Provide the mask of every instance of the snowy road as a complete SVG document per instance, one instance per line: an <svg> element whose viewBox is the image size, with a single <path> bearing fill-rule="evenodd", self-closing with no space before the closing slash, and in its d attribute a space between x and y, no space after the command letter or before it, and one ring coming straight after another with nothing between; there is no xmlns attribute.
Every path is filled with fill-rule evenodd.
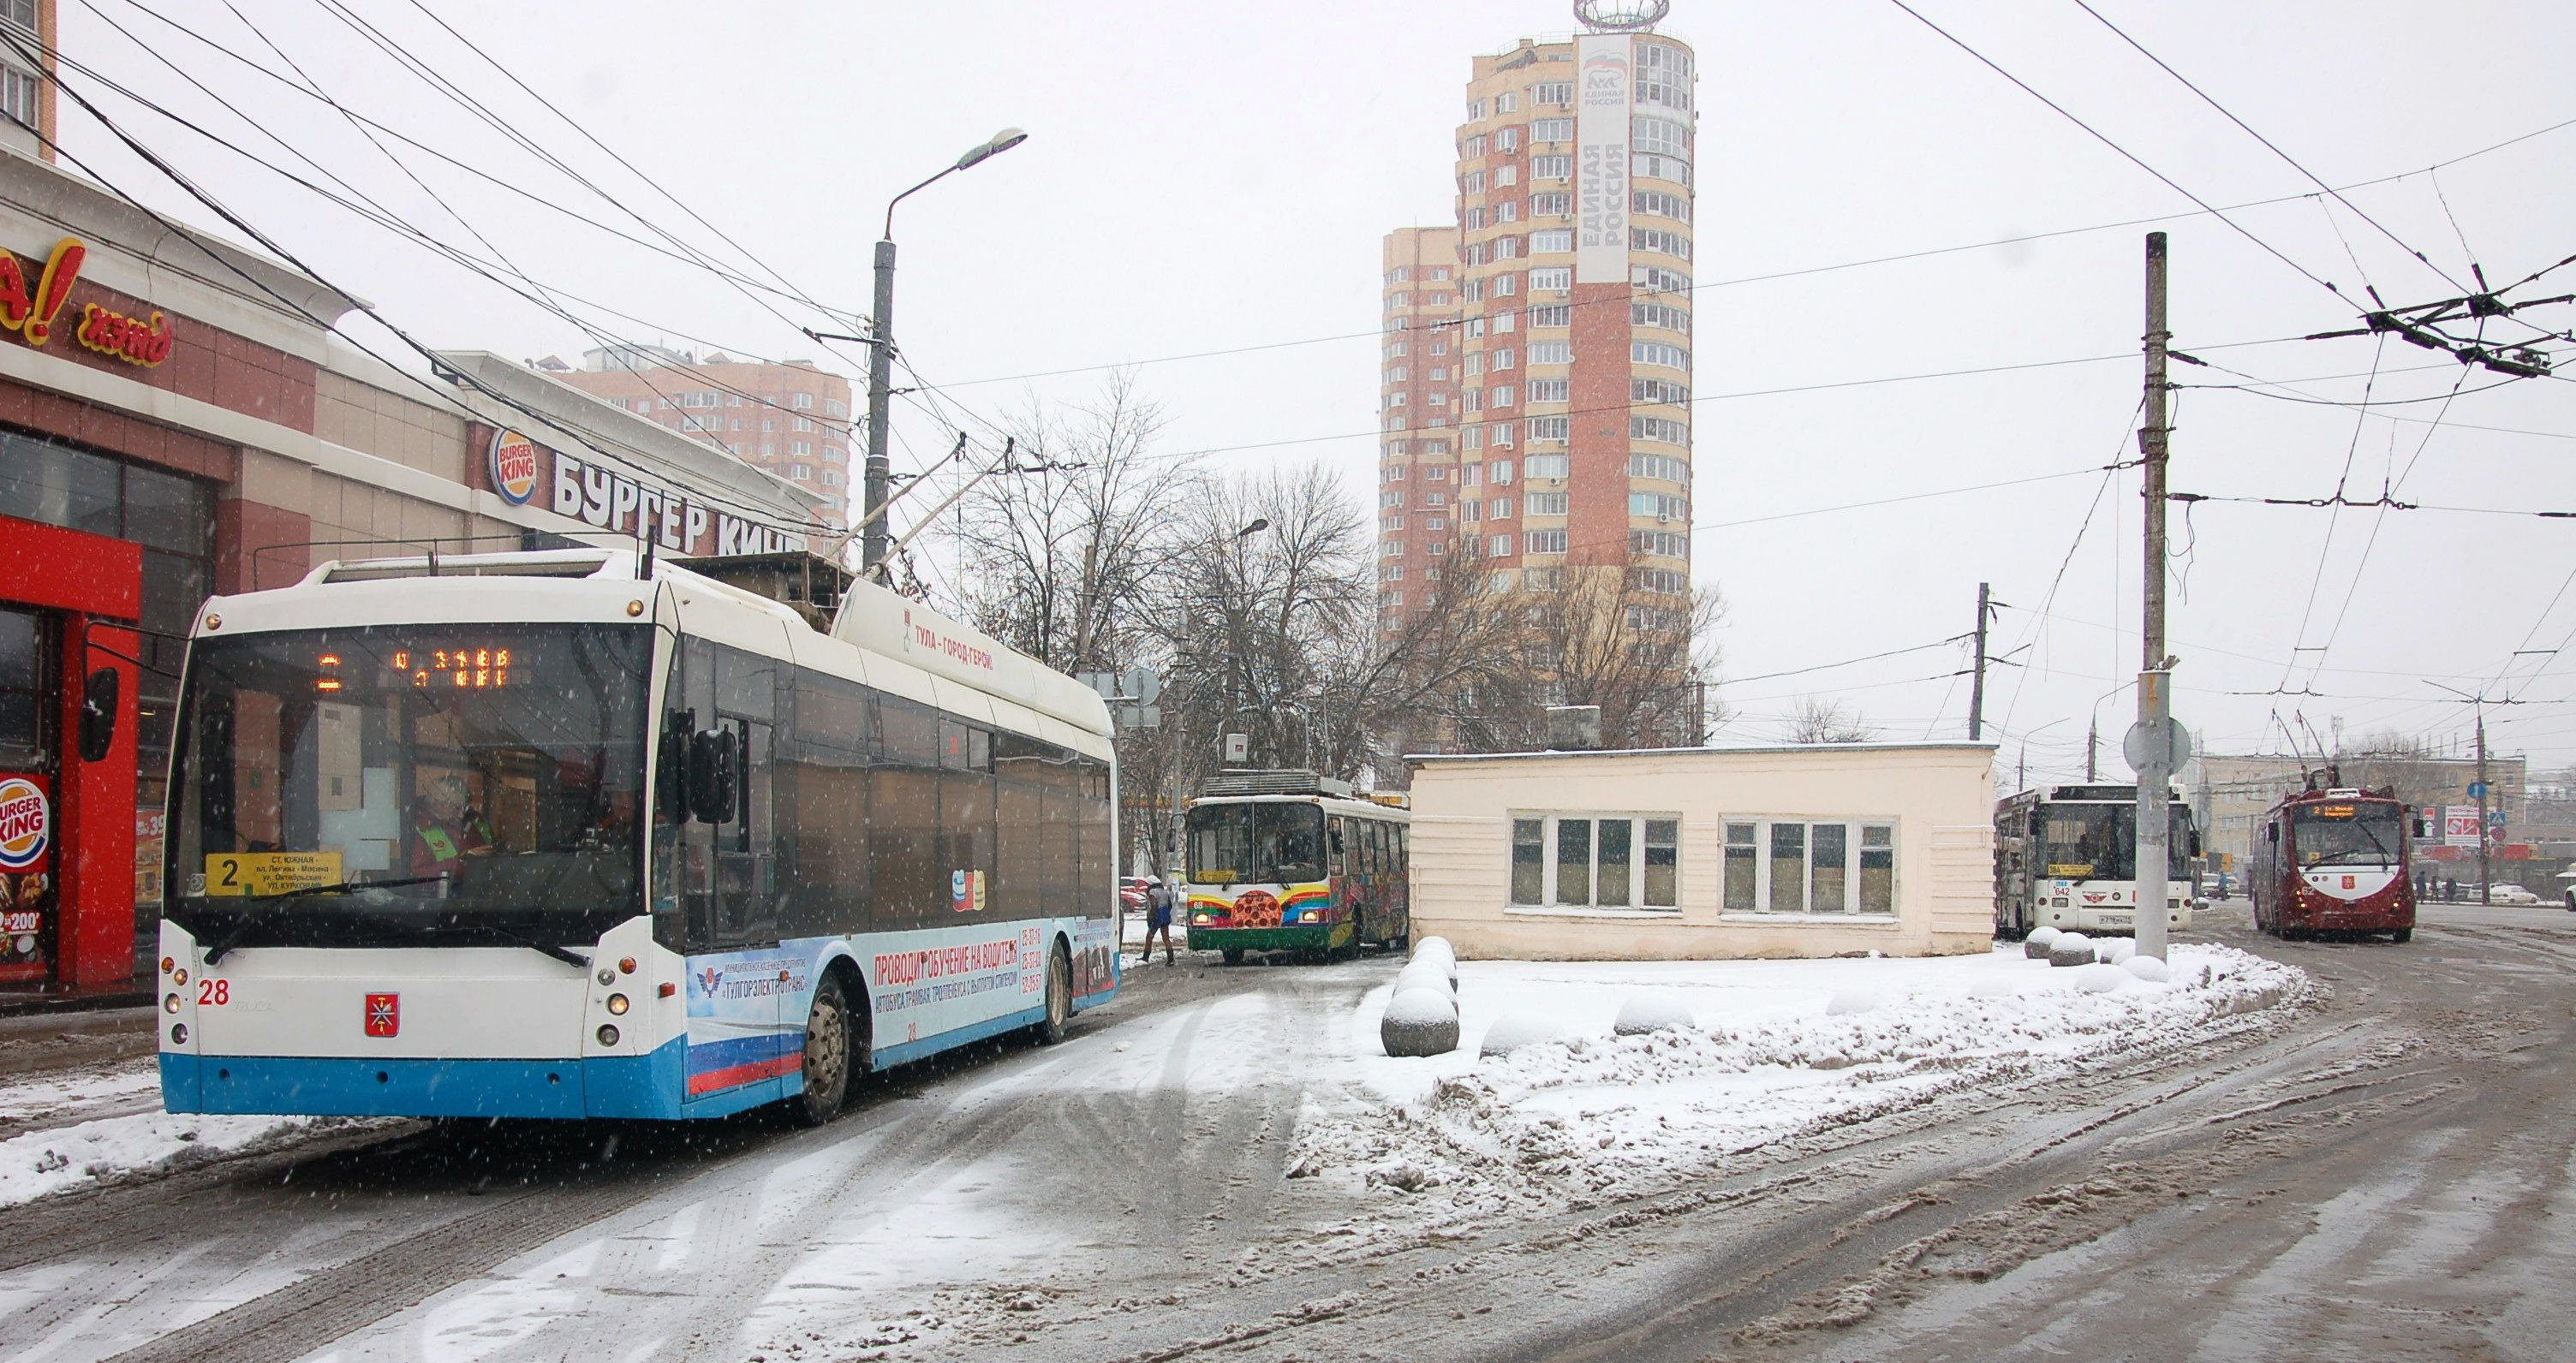
<svg viewBox="0 0 2576 1363"><path fill-rule="evenodd" d="M273 1153L13 1207L0 1249L0 1355L14 1359L933 1358L1693 1358L1722 1353L1836 1357L2434 1353L2558 1357L2565 1314L2557 1286L2576 1279L2576 1074L2569 1065L2576 913L2432 908L2413 945L2270 944L2247 934L2241 901L2216 913L2217 937L2302 966L2332 991L2299 1017L2255 1021L2139 1076L2085 1064L2006 1093L1970 1089L1792 1138L1655 1195L1464 1222L1417 1216L1405 1194L1287 1176L1301 1123L1349 1095L1326 1090L1354 1008L1392 962L1280 969L1149 968L1061 1048L1004 1046L877 1080L839 1124L810 1133L756 1120L683 1130L387 1129L324 1131Z"/></svg>

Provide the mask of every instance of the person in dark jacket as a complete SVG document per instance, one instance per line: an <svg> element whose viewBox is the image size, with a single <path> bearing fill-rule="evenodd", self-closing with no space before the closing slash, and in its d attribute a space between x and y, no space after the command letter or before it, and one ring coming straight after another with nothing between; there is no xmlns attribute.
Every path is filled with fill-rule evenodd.
<svg viewBox="0 0 2576 1363"><path fill-rule="evenodd" d="M1148 924L1147 935L1138 964L1149 963L1155 935L1160 932L1166 953L1166 965L1177 964L1171 934L1173 896L1168 884L1157 874L1147 888Z"/></svg>

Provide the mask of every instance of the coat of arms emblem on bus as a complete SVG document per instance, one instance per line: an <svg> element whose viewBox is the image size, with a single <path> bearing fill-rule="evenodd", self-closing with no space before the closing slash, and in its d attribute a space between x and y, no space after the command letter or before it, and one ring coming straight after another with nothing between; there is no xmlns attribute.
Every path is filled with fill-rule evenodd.
<svg viewBox="0 0 2576 1363"><path fill-rule="evenodd" d="M370 1037L393 1037L399 1035L399 993L370 993L365 996L364 1015L364 1034Z"/></svg>

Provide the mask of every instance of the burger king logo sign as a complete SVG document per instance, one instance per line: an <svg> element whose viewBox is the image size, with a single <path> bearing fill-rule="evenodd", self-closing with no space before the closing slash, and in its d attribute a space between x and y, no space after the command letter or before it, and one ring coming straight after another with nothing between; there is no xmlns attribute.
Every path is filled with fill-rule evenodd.
<svg viewBox="0 0 2576 1363"><path fill-rule="evenodd" d="M42 788L22 777L0 778L0 871L26 871L39 866L50 844L50 811L48 797Z"/></svg>
<svg viewBox="0 0 2576 1363"><path fill-rule="evenodd" d="M490 449L490 478L495 491L512 505L523 505L529 502L537 487L538 475L537 447L527 436L514 431L504 430L495 433Z"/></svg>

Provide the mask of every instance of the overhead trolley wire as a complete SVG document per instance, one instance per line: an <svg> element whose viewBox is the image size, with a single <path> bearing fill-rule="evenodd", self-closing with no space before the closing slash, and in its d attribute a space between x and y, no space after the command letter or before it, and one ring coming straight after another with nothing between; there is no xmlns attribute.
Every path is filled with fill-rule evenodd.
<svg viewBox="0 0 2576 1363"><path fill-rule="evenodd" d="M794 301L805 301L794 294L731 269L683 243L680 249L641 237L566 206L556 198L539 193L443 151L364 114L355 114L370 127L455 169L524 200L623 241L715 275L738 288L763 289ZM137 0L126 0L136 11L307 99L316 97L285 76ZM94 0L80 0L84 7L137 42L143 41L113 21ZM835 309L823 309L839 323L864 325L864 317Z"/></svg>
<svg viewBox="0 0 2576 1363"><path fill-rule="evenodd" d="M2297 273L2352 306L2358 306L2334 284L2317 275L2227 215L2039 91L1900 0L1888 1L2000 76L2044 104L2125 159L2186 198Z"/></svg>
<svg viewBox="0 0 2576 1363"><path fill-rule="evenodd" d="M2462 294L2471 291L2431 259L2360 208L2236 114L2112 22L2086 0L2072 1L2116 36L2282 160L2402 250L2418 260Z"/></svg>
<svg viewBox="0 0 2576 1363"><path fill-rule="evenodd" d="M468 374L448 368L434 350L305 264L116 123L75 87L58 80L56 86L130 151L265 250L345 300L437 368L501 406L573 436L601 460L647 478L680 486L706 505L737 513L744 522L803 535L815 533L815 525L776 518L770 511L682 485L664 473L653 471L599 443L603 438L576 422L535 411ZM334 323L280 293L227 258L208 252L209 256L285 309L344 339L361 352L392 369L472 421L485 417L459 400L455 393L399 366ZM51 137L13 116L11 120L76 168L175 237L190 239L186 230L154 210ZM16 35L0 28L0 39L31 64L39 60Z"/></svg>
<svg viewBox="0 0 2576 1363"><path fill-rule="evenodd" d="M748 348L728 347L629 314L542 282L521 269L388 151L386 156L490 250L496 259L482 258L431 235L284 140L103 12L98 17L233 115L347 191L345 195L285 168L60 51L38 44L59 63L141 107L354 215L478 274L616 350L640 343L573 315L563 300L719 350L739 350L755 360ZM792 409L726 382L687 363L666 366L742 399L747 404L812 419L827 431L850 432L853 426ZM360 117L316 88L298 91L324 100L352 119L369 141L384 149ZM670 396L647 380L646 385L667 401ZM528 287L521 288L499 277L508 274Z"/></svg>

